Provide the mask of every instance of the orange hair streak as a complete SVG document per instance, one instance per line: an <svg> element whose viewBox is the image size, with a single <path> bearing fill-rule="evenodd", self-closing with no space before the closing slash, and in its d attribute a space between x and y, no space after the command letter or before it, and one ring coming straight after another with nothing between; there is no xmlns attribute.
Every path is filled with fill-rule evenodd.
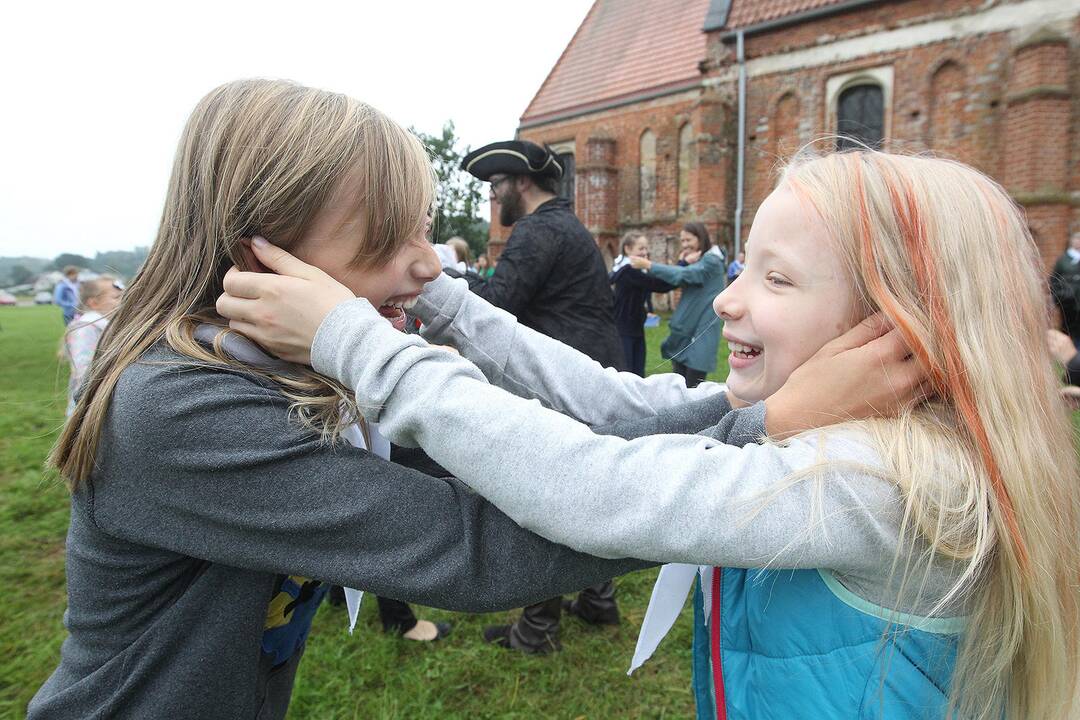
<svg viewBox="0 0 1080 720"><path fill-rule="evenodd" d="M879 269L871 237L871 222L863 184L861 153L852 153L847 156L853 167L857 181L855 191L859 207L859 229L863 276L872 296L877 298L883 309L898 328L920 364L929 375L935 391L942 397L951 397L961 419L970 432L987 473L1008 533L1014 545L1021 568L1026 571L1029 563L1027 550L1019 529L1014 507L989 441L959 350L954 328L939 291L939 279L932 260L931 250L910 183L901 178L903 196L886 172L881 172L886 181L900 233L909 255L917 288L927 304L931 322L939 337L944 369L934 363L928 350L919 340L904 311L887 290Z"/></svg>

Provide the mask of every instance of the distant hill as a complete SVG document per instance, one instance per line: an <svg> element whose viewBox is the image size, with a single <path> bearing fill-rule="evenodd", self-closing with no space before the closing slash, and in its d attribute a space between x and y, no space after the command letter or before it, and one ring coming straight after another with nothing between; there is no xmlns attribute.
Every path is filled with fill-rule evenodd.
<svg viewBox="0 0 1080 720"><path fill-rule="evenodd" d="M0 287L22 284L29 281L27 276L34 276L42 272L61 269L65 266L71 264L97 272L114 274L128 280L135 274L147 257L149 247L138 247L131 251L117 251L99 252L92 258L69 253L62 254L52 259L29 257L0 257Z"/></svg>
<svg viewBox="0 0 1080 720"><path fill-rule="evenodd" d="M22 271L16 269L21 267L35 275L49 268L53 260L23 256L21 257L0 257L0 287L26 282L25 278L17 277Z"/></svg>

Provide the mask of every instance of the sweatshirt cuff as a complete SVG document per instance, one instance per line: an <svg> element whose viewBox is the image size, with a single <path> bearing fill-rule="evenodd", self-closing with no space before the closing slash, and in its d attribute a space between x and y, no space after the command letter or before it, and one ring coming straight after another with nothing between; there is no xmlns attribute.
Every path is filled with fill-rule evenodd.
<svg viewBox="0 0 1080 720"><path fill-rule="evenodd" d="M426 285L410 313L421 320L425 327L422 336L435 342L448 331L470 291L468 281L463 278L454 278L444 273Z"/></svg>
<svg viewBox="0 0 1080 720"><path fill-rule="evenodd" d="M756 444L767 436L765 421L766 407L763 400L750 406L734 410L725 417L725 421L729 423L726 443L740 447L750 444Z"/></svg>
<svg viewBox="0 0 1080 720"><path fill-rule="evenodd" d="M321 374L338 379L335 374L342 349L342 340L349 326L363 320L376 318L382 319L371 303L364 298L360 297L337 304L325 317L317 330L312 342L311 353L311 364L313 369Z"/></svg>

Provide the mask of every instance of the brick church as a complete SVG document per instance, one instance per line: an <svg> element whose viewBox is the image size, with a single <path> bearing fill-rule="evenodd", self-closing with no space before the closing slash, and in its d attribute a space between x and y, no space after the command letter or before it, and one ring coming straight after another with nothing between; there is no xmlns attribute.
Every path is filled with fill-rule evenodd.
<svg viewBox="0 0 1080 720"><path fill-rule="evenodd" d="M1080 3L1075 0L597 0L520 119L518 137L553 146L568 169L562 189L609 259L617 253L618 239L628 229L644 229L653 240L653 258L672 259L682 223L700 219L729 251L744 241L756 209L775 183L777 161L810 141L837 134L852 135L869 144L905 152L930 151L974 165L999 181L1025 210L1047 266L1064 250L1070 233L1080 231ZM493 208L490 254L496 258L509 234Z"/></svg>

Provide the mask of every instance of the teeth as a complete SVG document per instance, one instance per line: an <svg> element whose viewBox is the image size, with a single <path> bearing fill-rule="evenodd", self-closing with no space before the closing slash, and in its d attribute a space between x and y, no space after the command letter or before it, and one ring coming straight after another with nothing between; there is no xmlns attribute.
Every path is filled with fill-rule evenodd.
<svg viewBox="0 0 1080 720"><path fill-rule="evenodd" d="M401 301L384 304L384 307L388 307L400 310L408 310L414 307L418 299L419 298L413 298L406 301Z"/></svg>
<svg viewBox="0 0 1080 720"><path fill-rule="evenodd" d="M758 348L729 341L728 346L731 351L744 354L753 354L761 351Z"/></svg>

